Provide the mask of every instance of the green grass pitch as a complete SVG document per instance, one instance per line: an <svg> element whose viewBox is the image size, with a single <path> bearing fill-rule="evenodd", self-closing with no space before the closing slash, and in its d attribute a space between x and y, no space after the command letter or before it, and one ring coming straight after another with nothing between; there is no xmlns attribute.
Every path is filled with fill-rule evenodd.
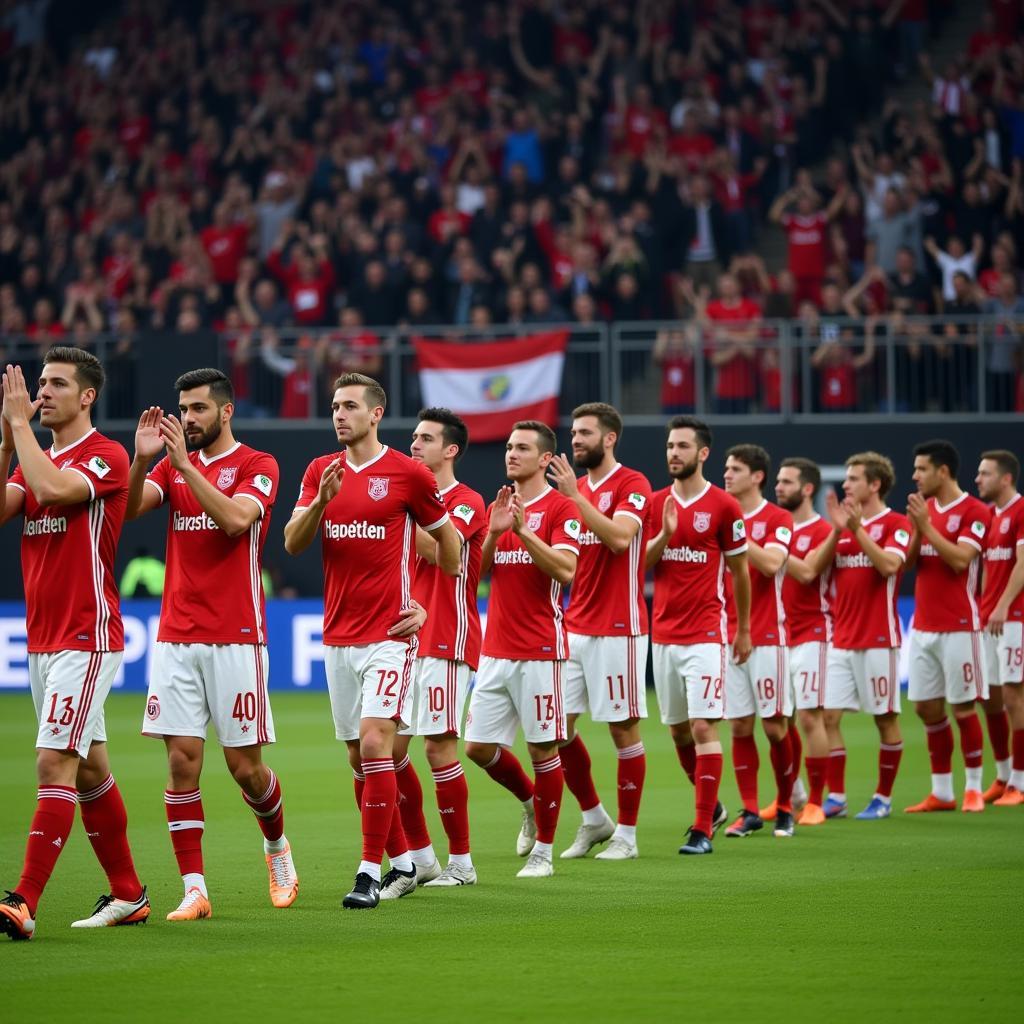
<svg viewBox="0 0 1024 1024"><path fill-rule="evenodd" d="M259 831L211 743L204 781L206 871L215 915L211 921L174 925L162 920L181 893L164 817L162 745L138 736L142 695L113 695L106 706L113 766L129 807L132 846L155 911L147 926L78 933L66 925L89 911L106 884L78 822L40 907L36 940L0 946L10 1020L272 1021L517 1021L636 1020L1005 1021L1020 1019L1017 992L1024 935L1024 814L1015 809L829 823L784 841L763 833L742 841L718 839L713 857L681 858L676 851L691 816L692 791L679 769L663 726L647 723L648 777L639 831L640 859L633 862L557 861L554 879L518 880L514 843L519 817L515 800L468 763L477 888L422 891L372 912L342 912L339 901L352 879L360 847L349 769L332 730L326 694L280 694L273 697L279 742L266 756L284 783L287 828L301 879L300 898L289 911L270 907ZM33 713L27 695L0 697L0 883L15 884L34 798ZM862 715L847 718L850 808L858 811L872 794L876 759L875 729ZM906 748L895 805L917 802L928 790L927 759L921 726L905 715ZM604 728L582 724L605 805L614 808L614 759ZM555 851L568 844L580 818L567 793ZM429 803L433 792L420 744L413 752ZM723 799L731 810L738 802L727 755ZM446 847L432 803L427 814L439 852ZM762 794L771 791L766 744L762 743Z"/></svg>

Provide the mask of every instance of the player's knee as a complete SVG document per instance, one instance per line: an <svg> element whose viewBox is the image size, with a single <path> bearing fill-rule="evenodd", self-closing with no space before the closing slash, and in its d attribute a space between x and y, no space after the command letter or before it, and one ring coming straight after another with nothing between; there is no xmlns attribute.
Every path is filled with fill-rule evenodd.
<svg viewBox="0 0 1024 1024"><path fill-rule="evenodd" d="M52 785L71 787L75 786L79 759L77 755L72 752L42 748L37 751L37 776L39 784L43 786Z"/></svg>
<svg viewBox="0 0 1024 1024"><path fill-rule="evenodd" d="M634 718L626 721L609 723L609 731L614 745L619 749L633 745L640 741L639 728L639 720Z"/></svg>
<svg viewBox="0 0 1024 1024"><path fill-rule="evenodd" d="M693 744L694 740L690 724L685 722L669 726L670 732L674 745L678 747L685 747Z"/></svg>
<svg viewBox="0 0 1024 1024"><path fill-rule="evenodd" d="M195 755L192 751L178 747L173 747L168 750L168 769L173 788L180 789L186 786L194 786L198 784L201 765L201 757Z"/></svg>
<svg viewBox="0 0 1024 1024"><path fill-rule="evenodd" d="M426 738L424 744L424 750L427 761L431 769L435 770L448 765L457 760L457 745L455 737Z"/></svg>
<svg viewBox="0 0 1024 1024"><path fill-rule="evenodd" d="M485 767L494 759L495 748L493 744L486 744L471 742L467 742L465 746L465 752L467 757L476 764L481 767Z"/></svg>

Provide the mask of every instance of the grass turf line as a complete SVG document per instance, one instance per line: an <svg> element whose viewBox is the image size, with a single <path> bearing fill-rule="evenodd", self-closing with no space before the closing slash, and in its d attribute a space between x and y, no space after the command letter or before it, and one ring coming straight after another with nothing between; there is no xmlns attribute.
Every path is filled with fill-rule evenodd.
<svg viewBox="0 0 1024 1024"><path fill-rule="evenodd" d="M1015 975L1024 933L1021 892L1024 813L992 807L983 814L896 815L884 822L835 821L783 841L766 831L742 841L717 839L713 857L683 859L675 852L692 817L692 789L679 769L664 728L652 720L643 731L649 770L638 835L641 859L631 862L558 861L553 879L518 880L514 843L520 817L515 800L468 762L473 850L481 885L457 890L428 889L369 913L340 910L361 851L348 762L333 735L326 693L277 693L273 701L279 741L265 756L283 781L287 831L302 883L298 900L289 911L270 907L259 830L211 742L202 786L206 818L205 860L215 918L191 925L163 921L181 894L162 807L165 772L162 744L138 736L143 696L116 694L106 704L112 764L128 806L133 850L154 909L144 927L82 931L67 928L107 886L78 821L41 904L36 940L0 947L3 974L24 1013L45 1020L100 1021L118 1013L153 1021L180 1021L184 1014L227 1022L287 1013L294 1020L455 1021L471 1017L489 1021L729 1019L862 1021L872 1015L905 1020L1010 1019L1016 1016ZM24 694L0 696L0 884L15 885L35 793L32 702ZM877 734L865 716L846 716L851 814L871 798L876 768ZM908 714L904 723L906 749L894 802L899 809L928 792L927 758L921 726ZM585 721L581 729L591 751L598 790L614 817L616 763L605 729ZM443 862L446 846L420 741L411 750L424 789L428 822ZM575 803L566 791L555 853L569 845L580 818ZM766 744L760 734L762 803L773 792ZM732 812L739 806L727 751L723 799Z"/></svg>

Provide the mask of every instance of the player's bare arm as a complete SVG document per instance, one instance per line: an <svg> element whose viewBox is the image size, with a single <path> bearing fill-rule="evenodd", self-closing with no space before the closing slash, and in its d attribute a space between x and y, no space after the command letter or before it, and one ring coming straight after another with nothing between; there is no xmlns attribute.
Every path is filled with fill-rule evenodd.
<svg viewBox="0 0 1024 1024"><path fill-rule="evenodd" d="M553 548L543 541L525 525L524 508L518 495L513 494L511 503L513 520L512 529L530 555L536 568L563 586L570 584L575 574L577 559L575 552Z"/></svg>
<svg viewBox="0 0 1024 1024"><path fill-rule="evenodd" d="M907 514L915 528L915 536L919 538L918 543L926 541L932 545L941 559L952 569L958 573L966 570L973 560L980 556L980 550L975 546L962 540L955 542L948 540L937 530L929 517L927 503L920 494L914 493L908 497Z"/></svg>
<svg viewBox="0 0 1024 1024"><path fill-rule="evenodd" d="M183 478L204 510L223 532L230 537L239 537L262 516L262 509L254 502L247 499L230 497L222 493L201 475L198 469L189 461L184 430L177 417L164 415L161 419L159 429L171 465Z"/></svg>
<svg viewBox="0 0 1024 1024"><path fill-rule="evenodd" d="M427 533L436 542L436 563L445 574L451 576L459 576L461 572L461 536L449 519Z"/></svg>
<svg viewBox="0 0 1024 1024"><path fill-rule="evenodd" d="M832 526L832 532L824 542L814 549L802 560L812 574L807 582L819 576L833 563L838 542L843 530L847 529L848 515L833 490L829 490L825 496L826 513Z"/></svg>
<svg viewBox="0 0 1024 1024"><path fill-rule="evenodd" d="M162 496L155 485L145 486L146 477L150 464L155 457L164 453L165 447L160 431L160 422L163 416L163 410L158 407L150 407L141 414L135 437L135 453L129 471L129 492L125 519L130 520L140 517L162 504Z"/></svg>
<svg viewBox="0 0 1024 1024"><path fill-rule="evenodd" d="M737 628L733 646L733 657L736 664L744 664L750 656L752 648L750 622L751 586L746 553L725 556L727 567L732 574L733 596L737 618Z"/></svg>
<svg viewBox="0 0 1024 1024"><path fill-rule="evenodd" d="M428 611L414 599L410 599L409 606L403 610L395 624L388 629L388 635L397 638L409 638L421 630L427 619Z"/></svg>
<svg viewBox="0 0 1024 1024"><path fill-rule="evenodd" d="M513 519L511 503L512 489L504 485L498 492L491 510L488 527L488 531L483 543L481 567L481 573L486 574L491 569L496 544L501 535L513 527Z"/></svg>
<svg viewBox="0 0 1024 1024"><path fill-rule="evenodd" d="M296 555L307 549L318 533L323 515L329 503L339 492L344 471L340 458L336 459L327 466L322 474L317 495L308 507L295 510L284 531L285 549L290 555Z"/></svg>
<svg viewBox="0 0 1024 1024"><path fill-rule="evenodd" d="M645 568L649 570L657 564L676 529L678 522L678 510L675 501L670 493L666 498L663 508L661 531L647 543L645 557Z"/></svg>
<svg viewBox="0 0 1024 1024"><path fill-rule="evenodd" d="M437 565L437 543L426 530L419 526L415 527L415 540L417 556L423 559L431 565Z"/></svg>
<svg viewBox="0 0 1024 1024"><path fill-rule="evenodd" d="M1014 566L1006 586L990 616L987 629L994 635L1001 635L1009 614L1010 607L1024 588L1024 544L1018 544L1016 548L1016 558Z"/></svg>
<svg viewBox="0 0 1024 1024"><path fill-rule="evenodd" d="M608 518L580 493L574 469L565 453L553 457L547 468L547 476L560 492L574 502L584 524L615 554L621 554L627 551L641 524L633 517L622 513Z"/></svg>
<svg viewBox="0 0 1024 1024"><path fill-rule="evenodd" d="M9 363L2 376L4 401L2 415L8 426L26 483L41 506L72 505L88 501L92 495L85 479L77 472L63 472L54 465L40 446L31 427L31 421L44 400L31 398L21 368Z"/></svg>
<svg viewBox="0 0 1024 1024"><path fill-rule="evenodd" d="M21 488L6 485L0 489L0 526L19 514L24 506L24 495ZM16 450L10 426L6 419L0 415L0 480L6 481L9 475L11 462Z"/></svg>
<svg viewBox="0 0 1024 1024"><path fill-rule="evenodd" d="M758 571L768 577L774 576L784 565L788 557L787 552L779 548L768 545L762 547L748 537L747 541L749 562Z"/></svg>

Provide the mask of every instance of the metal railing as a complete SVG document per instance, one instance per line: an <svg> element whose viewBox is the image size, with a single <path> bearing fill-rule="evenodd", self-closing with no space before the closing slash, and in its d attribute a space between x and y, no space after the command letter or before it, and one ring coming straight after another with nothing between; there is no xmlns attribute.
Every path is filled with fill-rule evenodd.
<svg viewBox="0 0 1024 1024"><path fill-rule="evenodd" d="M237 417L290 426L321 420L329 414L332 382L342 371L357 370L379 378L389 393L389 420L413 422L421 403L414 339L446 340L455 345L528 336L544 329L569 331L559 406L564 421L579 402L606 399L637 423L661 424L667 415L686 411L710 417L746 417L768 422L950 418L1014 418L1024 407L1024 317L900 318L891 315L872 319L763 320L754 332L744 333L742 326L679 321L596 324L523 324L473 328L448 326L293 329L259 328L210 336L219 366L234 380ZM98 412L105 421L131 421L154 397L138 393L139 370L149 339L144 331L131 338L97 333L88 341L107 367L108 381ZM22 363L32 379L47 347L29 339L0 338L0 359Z"/></svg>

